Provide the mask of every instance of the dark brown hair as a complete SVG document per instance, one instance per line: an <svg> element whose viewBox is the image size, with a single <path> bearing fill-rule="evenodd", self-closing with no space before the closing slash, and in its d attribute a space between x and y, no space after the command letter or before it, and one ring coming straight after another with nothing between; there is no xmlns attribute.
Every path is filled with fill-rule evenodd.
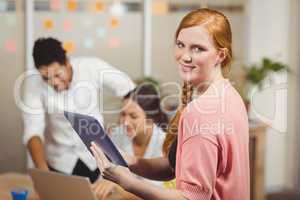
<svg viewBox="0 0 300 200"><path fill-rule="evenodd" d="M127 94L123 99L129 99L129 98L135 101L144 111L147 119L152 119L154 123L164 130L165 132L168 125L168 118L166 114L162 111L160 104L160 97L158 88L157 88L151 83L147 83L147 82L139 85L132 91Z"/></svg>

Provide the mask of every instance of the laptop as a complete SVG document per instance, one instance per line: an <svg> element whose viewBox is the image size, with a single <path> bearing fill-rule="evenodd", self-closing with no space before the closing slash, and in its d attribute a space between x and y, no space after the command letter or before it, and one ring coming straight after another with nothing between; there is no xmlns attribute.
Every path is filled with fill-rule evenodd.
<svg viewBox="0 0 300 200"><path fill-rule="evenodd" d="M117 165L122 165L120 166L128 167L127 163L126 162L117 148L110 138L106 133L104 129L97 119L91 116L75 113L65 111L64 114L65 118L69 121L72 127L85 145L88 150L92 153L90 149L91 143L91 142L95 142L102 150L108 159L112 162Z"/></svg>
<svg viewBox="0 0 300 200"><path fill-rule="evenodd" d="M35 189L37 192L41 200L97 200L95 194L93 193L89 179L85 177L73 176L65 175L60 173L52 172L36 169L29 169L29 174L33 181Z"/></svg>

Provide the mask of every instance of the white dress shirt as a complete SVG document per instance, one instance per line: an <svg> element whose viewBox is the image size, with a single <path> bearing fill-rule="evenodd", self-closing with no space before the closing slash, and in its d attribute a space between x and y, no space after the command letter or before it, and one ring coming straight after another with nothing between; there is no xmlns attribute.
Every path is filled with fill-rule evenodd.
<svg viewBox="0 0 300 200"><path fill-rule="evenodd" d="M143 158L151 158L162 157L163 155L163 150L162 152L163 145L166 135L166 134L161 128L154 124L153 131L151 138L144 155ZM126 130L124 130L121 125L120 127L115 127L112 131L111 135L110 136L115 145L123 151L129 155L134 155L134 153L132 143L132 139L127 136L124 132ZM143 179L155 185L163 187L164 183L165 182L159 181L155 181L143 178L144 177L137 176L138 178Z"/></svg>
<svg viewBox="0 0 300 200"><path fill-rule="evenodd" d="M57 92L49 85L42 80L40 75L37 70L28 77L25 82L24 95L24 105L22 106L24 126L24 134L23 141L26 146L28 142L33 136L39 136L44 142L47 162L54 168L67 174L71 174L75 166L78 159L82 160L91 171L97 168L96 162L76 133L75 133L70 124L65 118L63 114L63 110L89 115L97 118L103 125L103 117L101 113L102 103L102 94L104 86L108 87L114 91L116 96L120 97L126 95L130 90L134 89L135 85L126 74L121 72L100 59L92 57L78 57L69 59L73 70L73 76L68 90ZM47 131L44 130L47 126Z"/></svg>

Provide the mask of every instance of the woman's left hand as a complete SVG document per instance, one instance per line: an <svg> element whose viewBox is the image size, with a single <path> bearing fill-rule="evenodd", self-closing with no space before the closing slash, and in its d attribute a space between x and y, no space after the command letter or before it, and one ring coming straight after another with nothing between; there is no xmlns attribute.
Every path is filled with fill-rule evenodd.
<svg viewBox="0 0 300 200"><path fill-rule="evenodd" d="M91 150L93 153L97 163L99 169L103 177L104 178L111 181L116 183L126 190L130 190L129 189L136 178L130 171L128 168L121 166L116 165L110 162L106 157L102 150L93 142L92 141Z"/></svg>

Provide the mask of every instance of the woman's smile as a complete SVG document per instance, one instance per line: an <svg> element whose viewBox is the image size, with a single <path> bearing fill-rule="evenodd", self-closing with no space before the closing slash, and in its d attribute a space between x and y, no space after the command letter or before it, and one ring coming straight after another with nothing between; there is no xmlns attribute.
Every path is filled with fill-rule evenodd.
<svg viewBox="0 0 300 200"><path fill-rule="evenodd" d="M194 68L195 70L196 66L183 64L180 63L181 68L183 72L191 72Z"/></svg>

